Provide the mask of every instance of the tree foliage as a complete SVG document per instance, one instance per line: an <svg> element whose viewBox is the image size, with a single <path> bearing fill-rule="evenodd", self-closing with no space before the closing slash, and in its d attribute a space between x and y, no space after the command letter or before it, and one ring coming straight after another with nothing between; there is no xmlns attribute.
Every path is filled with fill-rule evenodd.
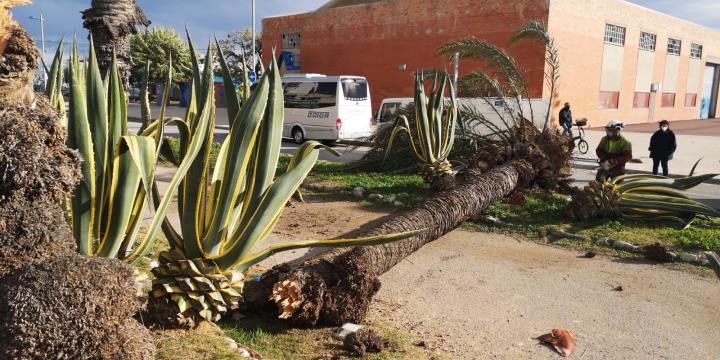
<svg viewBox="0 0 720 360"><path fill-rule="evenodd" d="M189 80L191 71L190 66L190 51L188 47L182 40L177 32L170 28L158 27L148 29L143 33L134 35L131 41L131 52L134 64L133 71L133 76L137 79L141 79L147 65L149 62L151 64L149 77L149 83L162 83L168 74L168 67L170 56L172 59L173 77L176 82L183 82Z"/></svg>
<svg viewBox="0 0 720 360"><path fill-rule="evenodd" d="M252 46L252 30L248 28L241 31L237 31L229 32L224 39L220 39L218 42L222 53L225 58L231 74L234 78L241 78L244 72L249 69L254 71L255 65L251 63L253 59ZM259 61L262 55L262 46L260 37L256 35L255 40L256 57Z"/></svg>

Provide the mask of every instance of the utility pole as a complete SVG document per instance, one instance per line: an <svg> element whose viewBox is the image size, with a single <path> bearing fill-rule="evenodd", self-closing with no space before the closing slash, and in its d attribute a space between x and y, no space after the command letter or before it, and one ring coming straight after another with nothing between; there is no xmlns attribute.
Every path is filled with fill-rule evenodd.
<svg viewBox="0 0 720 360"><path fill-rule="evenodd" d="M457 89L459 73L459 58L460 60L459 52L456 52L453 56L453 87L454 95L457 96Z"/></svg>
<svg viewBox="0 0 720 360"><path fill-rule="evenodd" d="M41 42L42 56L42 60L45 61L46 60L45 55L46 54L45 49L44 25L44 23L45 19L43 13L41 13L40 16L41 17L33 16L28 17L33 20L38 20L40 21L41 31ZM47 80L47 75L48 75L45 70L45 68L43 65L43 81L46 82Z"/></svg>
<svg viewBox="0 0 720 360"><path fill-rule="evenodd" d="M256 52L256 0L252 0L252 45L253 65L253 72L257 63Z"/></svg>

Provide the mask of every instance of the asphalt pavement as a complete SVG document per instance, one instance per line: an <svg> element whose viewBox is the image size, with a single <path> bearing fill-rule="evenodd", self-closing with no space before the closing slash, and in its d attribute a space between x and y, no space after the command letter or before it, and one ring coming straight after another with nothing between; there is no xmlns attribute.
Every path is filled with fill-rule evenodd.
<svg viewBox="0 0 720 360"><path fill-rule="evenodd" d="M671 162L671 174L680 175L686 175L692 165L699 155L712 149L717 149L718 137L711 136L689 135L696 133L695 128L701 128L709 134L714 134L715 130L709 131L707 126L720 128L720 121L693 121L673 124L679 128L678 135L679 149L675 160ZM594 147L605 132L593 131L587 131L591 149L585 160L574 161L574 171L575 185L583 186L595 178L595 169L597 162L593 160ZM628 172L648 172L648 157L640 156L642 147L647 147L646 143L653 128L649 125L634 126L631 132L624 132L639 149L635 155L643 160L645 164L629 164ZM356 147L345 144L332 144L333 148L342 155L337 157L326 151L321 151L320 156L321 160L337 162L353 162L359 160L370 149L366 147ZM716 183L710 184L703 184L689 191L690 196L716 208L720 208L720 184ZM215 142L221 142L226 138L229 129L227 112L222 108L218 108L216 114ZM708 154L698 170L699 174L713 171L719 171L715 157L720 157L720 152L715 151ZM128 125L129 131L133 132L139 130L140 104L131 103L128 110L130 121ZM280 150L284 153L293 154L297 151L298 145L288 139L284 139ZM169 106L166 111L166 116L184 118L185 109L177 106ZM166 130L167 136L177 136L177 129L170 125ZM159 111L159 106L153 105L151 110L155 116Z"/></svg>
<svg viewBox="0 0 720 360"><path fill-rule="evenodd" d="M321 151L319 157L320 160L339 162L352 162L360 160L369 148L365 147L356 147L346 144L330 144L332 148L342 155L338 157L326 151ZM224 141L229 132L229 128L228 115L226 109L219 107L216 111L216 126L214 132L214 141L220 143ZM133 132L137 132L141 125L140 120L140 105L137 103L130 103L128 110L129 123L128 124L128 131ZM166 110L166 117L173 117L184 118L186 109L178 106L168 106ZM293 154L297 151L298 145L288 139L284 139L282 144L281 153ZM177 137L179 132L175 126L169 125L165 130L166 136ZM152 104L151 109L152 115L157 116L159 113L159 106Z"/></svg>

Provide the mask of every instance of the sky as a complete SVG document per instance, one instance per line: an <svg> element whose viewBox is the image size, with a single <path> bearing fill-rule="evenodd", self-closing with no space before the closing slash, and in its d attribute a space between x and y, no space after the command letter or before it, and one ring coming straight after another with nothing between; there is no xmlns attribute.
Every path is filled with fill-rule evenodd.
<svg viewBox="0 0 720 360"><path fill-rule="evenodd" d="M181 30L187 25L196 44L204 44L213 33L222 38L227 32L242 30L251 26L251 0L136 0L152 23ZM40 40L40 28L39 21L28 19L32 15L38 16L41 12L46 16L45 29L47 53L52 53L62 35L71 36L76 33L82 44L86 44L86 31L82 26L81 11L89 7L91 0L34 0L32 5L13 9L14 16L36 39ZM631 2L720 30L720 0L632 0ZM327 0L257 0L257 27L260 32L261 18L293 13L312 11L324 4ZM203 46L198 45L201 51Z"/></svg>

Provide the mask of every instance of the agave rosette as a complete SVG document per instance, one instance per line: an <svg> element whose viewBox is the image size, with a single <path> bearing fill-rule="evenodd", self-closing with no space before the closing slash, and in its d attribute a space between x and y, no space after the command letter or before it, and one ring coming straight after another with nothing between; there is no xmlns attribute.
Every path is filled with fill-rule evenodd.
<svg viewBox="0 0 720 360"><path fill-rule="evenodd" d="M242 271L278 252L307 247L333 247L380 244L415 235L417 231L391 235L350 240L311 240L271 246L263 249L260 245L276 224L287 202L296 191L317 161L320 148L337 154L334 150L314 141L307 142L300 147L283 174L276 176L282 138L284 99L279 70L274 59L257 83L254 92L242 91L242 104L222 53L217 54L223 77L230 129L214 164L208 160L214 137L215 116L213 73L209 66L201 73L192 42L188 35L193 70L191 97L185 120L181 122L187 127L180 132L180 170L188 170L177 188L178 210L181 220L179 230L166 220L162 227L172 249L160 255L160 267L154 268L153 298L175 302L181 318L216 321L229 310L236 308L239 302L243 283ZM157 208L162 209L168 197L161 198L155 187L154 196ZM215 55L213 47L209 45L206 59L213 59Z"/></svg>
<svg viewBox="0 0 720 360"><path fill-rule="evenodd" d="M574 193L571 202L568 207L568 213L571 217L585 219L591 218L595 215L604 217L619 216L629 219L644 220L652 219L677 221L687 225L691 224L696 217L701 216L712 218L720 217L720 212L716 209L692 199L683 192L707 181L719 174L710 174L692 176L695 166L689 176L675 179L654 175L637 174L620 176L608 181L602 182L593 181L583 189Z"/></svg>
<svg viewBox="0 0 720 360"><path fill-rule="evenodd" d="M172 195L168 194L162 199L165 205L155 209L151 197L156 164L163 137L163 121L157 120L146 130L139 134L128 134L127 101L114 57L109 72L104 79L100 72L94 46L91 39L89 55L86 62L81 62L75 42L69 66L70 80L69 110L67 114L68 146L79 152L83 160L81 167L83 178L69 201L69 212L73 233L80 253L87 256L98 256L116 258L132 263L142 256L156 238L164 219ZM149 208L155 210L145 236L141 236L141 224ZM185 173L179 170L170 188L177 187ZM172 74L168 74L166 86L172 83ZM163 110L167 102L167 94L163 100ZM60 71L54 67L52 71Z"/></svg>
<svg viewBox="0 0 720 360"><path fill-rule="evenodd" d="M413 136L408 119L403 115L397 118L386 148L385 159L390 155L396 136L400 133L406 133L413 152L420 167L420 174L426 182L439 189L451 186L453 183L454 173L448 157L453 147L455 138L455 129L458 114L457 101L452 82L450 82L447 74L442 75L440 82L436 73L429 95L425 94L423 74L417 74L415 81L415 122L417 138ZM450 89L450 106L446 109L444 93L449 83Z"/></svg>

